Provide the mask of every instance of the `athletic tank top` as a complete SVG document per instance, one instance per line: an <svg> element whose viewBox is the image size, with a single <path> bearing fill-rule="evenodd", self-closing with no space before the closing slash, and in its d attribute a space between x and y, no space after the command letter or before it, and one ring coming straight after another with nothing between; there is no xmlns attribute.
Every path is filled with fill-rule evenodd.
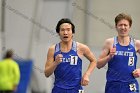
<svg viewBox="0 0 140 93"><path fill-rule="evenodd" d="M130 42L128 46L124 46L120 45L117 39L117 37L114 37L114 42L113 46L117 47L116 48L116 53L112 59L108 62L107 80L108 81L116 81L127 82L135 80L135 79L132 74L132 73L136 68L137 61L137 57L135 49L134 39L130 37Z"/></svg>
<svg viewBox="0 0 140 93"><path fill-rule="evenodd" d="M60 49L60 43L56 44L55 48L54 59L58 54L62 54L63 56L62 62L57 66L54 72L55 78L54 86L55 86L66 89L71 89L76 87L80 87L81 78L82 74L81 71L82 73L82 61L77 54L77 45L75 41L73 41L71 50L68 52L62 52Z"/></svg>

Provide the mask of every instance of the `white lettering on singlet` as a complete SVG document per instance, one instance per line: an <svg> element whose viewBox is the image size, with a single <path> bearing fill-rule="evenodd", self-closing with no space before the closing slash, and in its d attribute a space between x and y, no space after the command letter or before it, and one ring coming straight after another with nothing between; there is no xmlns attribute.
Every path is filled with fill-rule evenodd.
<svg viewBox="0 0 140 93"><path fill-rule="evenodd" d="M71 60L71 58L62 58L62 62L70 62Z"/></svg>
<svg viewBox="0 0 140 93"><path fill-rule="evenodd" d="M115 55L126 56L133 56L134 55L133 52L123 51L116 51Z"/></svg>
<svg viewBox="0 0 140 93"><path fill-rule="evenodd" d="M69 62L71 66L72 65L77 65L78 57L79 56L71 56L68 58L64 58L63 56L62 61L63 62Z"/></svg>

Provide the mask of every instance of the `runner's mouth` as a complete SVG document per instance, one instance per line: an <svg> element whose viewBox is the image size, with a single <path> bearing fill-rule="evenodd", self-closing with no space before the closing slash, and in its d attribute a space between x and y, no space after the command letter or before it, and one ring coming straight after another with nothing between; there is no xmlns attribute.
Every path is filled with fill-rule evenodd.
<svg viewBox="0 0 140 93"><path fill-rule="evenodd" d="M68 38L68 36L64 36L63 38Z"/></svg>

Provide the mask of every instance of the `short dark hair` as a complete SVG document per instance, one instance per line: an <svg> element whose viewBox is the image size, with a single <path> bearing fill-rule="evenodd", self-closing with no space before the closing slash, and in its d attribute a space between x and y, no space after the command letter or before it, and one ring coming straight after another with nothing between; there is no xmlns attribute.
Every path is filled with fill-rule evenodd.
<svg viewBox="0 0 140 93"><path fill-rule="evenodd" d="M115 19L115 24L116 26L118 22L123 19L127 20L129 23L130 28L132 24L132 20L131 16L124 13L121 13L117 15Z"/></svg>
<svg viewBox="0 0 140 93"><path fill-rule="evenodd" d="M13 54L14 53L12 49L10 49L6 51L4 58L12 58Z"/></svg>
<svg viewBox="0 0 140 93"><path fill-rule="evenodd" d="M73 23L72 23L70 19L66 18L62 18L62 19L58 21L56 28L56 32L59 33L60 29L60 25L64 23L68 23L71 24L72 28L72 33L75 33L75 27Z"/></svg>

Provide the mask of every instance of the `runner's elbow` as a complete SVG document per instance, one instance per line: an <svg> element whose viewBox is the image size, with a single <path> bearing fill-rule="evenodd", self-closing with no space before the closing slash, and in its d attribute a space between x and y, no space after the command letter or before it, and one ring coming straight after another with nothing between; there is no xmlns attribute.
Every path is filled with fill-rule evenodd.
<svg viewBox="0 0 140 93"><path fill-rule="evenodd" d="M47 71L44 71L45 76L48 78L50 75L51 74L47 73Z"/></svg>
<svg viewBox="0 0 140 93"><path fill-rule="evenodd" d="M96 67L99 69L103 67L98 61Z"/></svg>

